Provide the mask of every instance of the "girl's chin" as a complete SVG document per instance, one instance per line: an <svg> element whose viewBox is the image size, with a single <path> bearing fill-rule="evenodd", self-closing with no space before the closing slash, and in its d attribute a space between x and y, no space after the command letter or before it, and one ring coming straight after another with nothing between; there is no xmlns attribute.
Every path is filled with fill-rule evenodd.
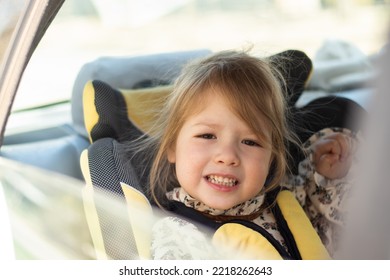
<svg viewBox="0 0 390 280"><path fill-rule="evenodd" d="M237 199L238 195L237 193L231 192L234 190L226 191L221 191L220 189L216 191L213 187L211 192L206 190L203 193L202 202L208 206L214 209L224 211L229 209L235 206L240 203ZM233 188L235 187L230 187Z"/></svg>

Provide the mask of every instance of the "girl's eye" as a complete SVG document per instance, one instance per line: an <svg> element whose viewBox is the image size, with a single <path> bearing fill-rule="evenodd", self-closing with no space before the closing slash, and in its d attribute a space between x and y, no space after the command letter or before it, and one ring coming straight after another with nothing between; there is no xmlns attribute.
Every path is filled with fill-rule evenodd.
<svg viewBox="0 0 390 280"><path fill-rule="evenodd" d="M205 133L207 134L202 134L197 136L197 138L210 139L214 139L216 138L213 134Z"/></svg>
<svg viewBox="0 0 390 280"><path fill-rule="evenodd" d="M248 139L244 140L243 139L242 143L249 146L256 146L260 147L260 145L256 142L252 140L246 140Z"/></svg>

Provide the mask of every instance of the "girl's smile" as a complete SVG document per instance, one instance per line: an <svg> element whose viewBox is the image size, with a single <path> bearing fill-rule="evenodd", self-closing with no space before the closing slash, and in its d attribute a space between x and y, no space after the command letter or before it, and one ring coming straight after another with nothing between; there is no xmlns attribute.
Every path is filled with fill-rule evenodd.
<svg viewBox="0 0 390 280"><path fill-rule="evenodd" d="M229 192L233 191L237 188L239 187L239 182L234 176L222 175L209 175L205 177L205 178L212 188L213 188L218 191L225 192Z"/></svg>
<svg viewBox="0 0 390 280"><path fill-rule="evenodd" d="M238 185L238 180L232 176L211 175L210 175L206 176L206 178L208 181L209 182L218 185L220 185L228 187L233 187L237 185Z"/></svg>

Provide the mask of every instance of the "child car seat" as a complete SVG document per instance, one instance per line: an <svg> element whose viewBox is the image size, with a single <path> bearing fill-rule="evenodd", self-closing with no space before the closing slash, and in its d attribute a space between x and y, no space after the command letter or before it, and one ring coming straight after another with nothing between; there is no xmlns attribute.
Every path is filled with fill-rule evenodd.
<svg viewBox="0 0 390 280"><path fill-rule="evenodd" d="M134 199L141 202L146 211L144 216L147 217L151 212L150 202L146 197L147 178L140 173L145 167L140 165L140 159L126 153L126 149L122 141L122 137L126 131L127 141L143 136L153 122L156 116L149 114L145 107L159 106L162 100L172 89L172 79L165 83L155 83L156 80L165 80L160 77L153 76L148 79L144 68L139 63L135 66L143 70L143 85L148 84L149 87L134 88L140 81L134 83L129 87L124 87L106 80L94 79L86 81L83 93L83 104L85 131L92 144L82 153L81 160L82 171L86 182L87 195L96 190L102 190L110 195L115 195L129 206L129 223L120 225L122 234L126 237L120 238L121 242L129 244L120 249L120 253L116 252L119 248L113 244L118 242L117 236L113 235L109 228L110 222L99 216L98 209L94 208L93 199L86 199L86 214L91 226L91 233L94 239L100 258L124 259L141 258L149 258L150 237L147 232L140 233L137 229L141 225L136 223L132 218L130 209L135 203ZM303 91L312 70L311 60L302 52L294 50L289 50L270 57L285 77L286 83L286 91L290 105L294 104ZM207 50L196 53L191 52L187 59L207 55ZM170 62L175 55L171 53Z"/></svg>

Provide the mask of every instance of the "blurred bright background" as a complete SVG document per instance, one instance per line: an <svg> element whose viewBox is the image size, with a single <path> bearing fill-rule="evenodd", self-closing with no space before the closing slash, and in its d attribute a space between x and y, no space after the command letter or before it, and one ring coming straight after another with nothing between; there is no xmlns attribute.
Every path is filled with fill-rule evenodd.
<svg viewBox="0 0 390 280"><path fill-rule="evenodd" d="M20 86L14 106L15 110L69 100L74 80L82 65L101 56L128 56L205 48L215 51L225 49L238 49L250 46L261 54L267 55L287 49L298 49L306 52L313 59L317 51L327 40L339 40L347 42L360 50L368 56L378 53L384 45L389 25L389 0L297 0L293 1L273 0L147 0L140 1L132 0L67 0L33 56ZM34 98L29 98L30 91L34 91Z"/></svg>

